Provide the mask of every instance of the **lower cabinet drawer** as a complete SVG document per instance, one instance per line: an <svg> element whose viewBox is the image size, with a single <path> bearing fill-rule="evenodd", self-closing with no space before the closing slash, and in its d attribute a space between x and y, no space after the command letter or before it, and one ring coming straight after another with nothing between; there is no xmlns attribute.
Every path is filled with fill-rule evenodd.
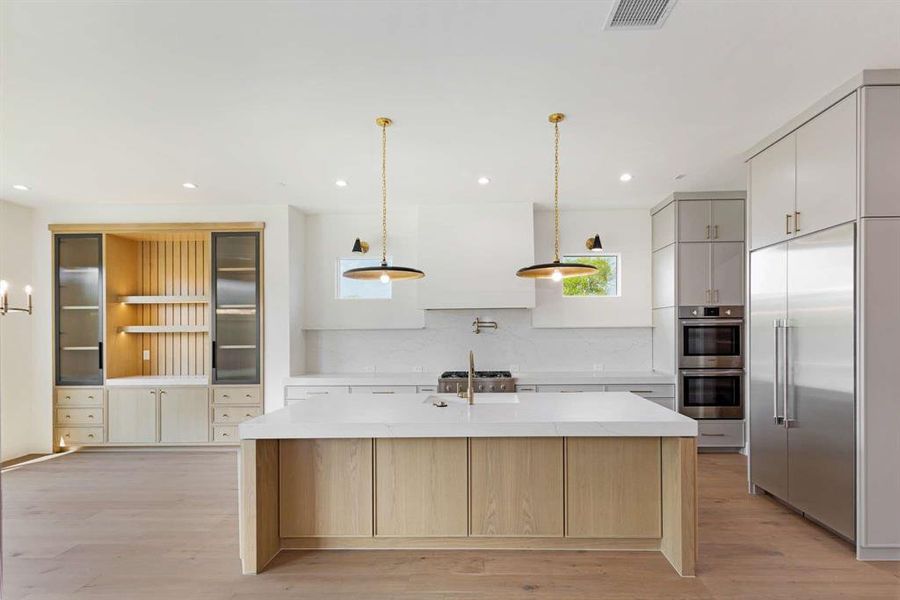
<svg viewBox="0 0 900 600"><path fill-rule="evenodd" d="M588 384L584 385L564 384L562 385L537 385L537 392L542 393L571 393L594 392L604 392L607 386L600 384Z"/></svg>
<svg viewBox="0 0 900 600"><path fill-rule="evenodd" d="M262 413L262 408L255 406L231 406L227 407L213 407L214 423L236 424L261 415Z"/></svg>
<svg viewBox="0 0 900 600"><path fill-rule="evenodd" d="M215 387L213 390L213 404L258 404L260 400L259 393L259 387L255 386L239 387L227 387Z"/></svg>
<svg viewBox="0 0 900 600"><path fill-rule="evenodd" d="M103 404L103 388L58 388L56 391L56 402L57 406L99 406Z"/></svg>
<svg viewBox="0 0 900 600"><path fill-rule="evenodd" d="M344 393L349 393L349 386L287 386L285 389L285 396L286 400L301 400L313 398L327 397L329 394Z"/></svg>
<svg viewBox="0 0 900 600"><path fill-rule="evenodd" d="M61 426L76 425L99 425L103 424L103 408L58 408L56 412L57 418L57 424Z"/></svg>
<svg viewBox="0 0 900 600"><path fill-rule="evenodd" d="M744 425L743 421L708 421L700 420L698 423L698 446L703 447L744 447Z"/></svg>
<svg viewBox="0 0 900 600"><path fill-rule="evenodd" d="M237 426L214 426L213 439L216 442L238 442L239 440Z"/></svg>
<svg viewBox="0 0 900 600"><path fill-rule="evenodd" d="M624 391L633 393L646 398L662 397L674 397L675 390L674 385L666 384L610 384L606 386L606 391L611 392L615 392Z"/></svg>
<svg viewBox="0 0 900 600"><path fill-rule="evenodd" d="M350 386L350 393L357 394L391 394L416 393L416 386Z"/></svg>
<svg viewBox="0 0 900 600"><path fill-rule="evenodd" d="M63 427L55 429L55 442L61 446L66 446L74 444L85 444L102 443L104 439L102 427L75 427L71 428Z"/></svg>

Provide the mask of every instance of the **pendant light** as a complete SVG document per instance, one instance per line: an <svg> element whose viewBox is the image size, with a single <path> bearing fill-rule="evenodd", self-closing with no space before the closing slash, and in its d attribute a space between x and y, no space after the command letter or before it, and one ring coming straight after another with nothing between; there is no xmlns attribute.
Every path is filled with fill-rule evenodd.
<svg viewBox="0 0 900 600"><path fill-rule="evenodd" d="M343 277L359 280L379 280L383 283L388 283L394 280L418 279L425 276L424 272L414 268L387 265L387 180L386 173L387 151L387 141L386 128L392 124L392 119L385 117L376 118L376 124L382 129L382 166L381 170L382 188L382 260L380 266L356 268L348 270L343 273Z"/></svg>
<svg viewBox="0 0 900 600"><path fill-rule="evenodd" d="M576 263L560 263L559 205L559 123L566 117L561 113L552 113L547 120L554 125L554 222L555 236L554 259L552 263L535 264L518 270L516 274L520 277L538 279L550 279L557 282L564 278L591 275L597 272L597 268L591 265Z"/></svg>

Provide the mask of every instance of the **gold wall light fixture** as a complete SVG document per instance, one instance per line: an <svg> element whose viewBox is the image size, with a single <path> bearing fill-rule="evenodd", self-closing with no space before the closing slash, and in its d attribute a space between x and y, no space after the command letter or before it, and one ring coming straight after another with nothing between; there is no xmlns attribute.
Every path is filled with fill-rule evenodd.
<svg viewBox="0 0 900 600"><path fill-rule="evenodd" d="M30 315L32 314L32 288L30 285L26 285L24 289L26 296L26 307L10 307L8 294L9 290L8 282L4 280L0 280L0 316L4 316L11 312L21 312Z"/></svg>
<svg viewBox="0 0 900 600"><path fill-rule="evenodd" d="M425 276L423 271L413 268L388 265L387 260L387 138L386 129L393 124L389 117L377 117L376 124L381 128L382 158L381 168L382 192L382 258L380 266L356 268L348 270L343 273L343 277L359 280L379 280L383 283L388 283L394 280L401 280L418 279Z"/></svg>
<svg viewBox="0 0 900 600"><path fill-rule="evenodd" d="M588 250L594 252L601 252L603 249L601 241L599 234L595 234L593 237L589 237L586 241L585 245Z"/></svg>
<svg viewBox="0 0 900 600"><path fill-rule="evenodd" d="M554 261L550 263L535 264L518 270L516 274L520 277L536 279L550 279L558 282L564 278L591 275L599 271L595 266L576 263L560 263L559 193L559 123L565 119L565 115L561 113L554 113L548 116L549 122L553 124L554 130L554 224L555 234Z"/></svg>
<svg viewBox="0 0 900 600"><path fill-rule="evenodd" d="M366 254L369 250L369 246L368 242L363 241L362 242L360 238L356 238L352 248L352 253L362 254Z"/></svg>

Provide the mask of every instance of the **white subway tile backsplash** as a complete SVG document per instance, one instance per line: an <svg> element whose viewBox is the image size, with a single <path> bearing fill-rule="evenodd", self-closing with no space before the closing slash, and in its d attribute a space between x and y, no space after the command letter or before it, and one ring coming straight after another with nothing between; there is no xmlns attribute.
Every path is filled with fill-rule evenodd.
<svg viewBox="0 0 900 600"><path fill-rule="evenodd" d="M601 364L604 371L648 371L652 369L652 331L650 327L626 328L572 328L558 329L532 328L531 311L524 309L491 309L489 315L475 310L452 310L426 311L424 329L384 330L306 330L306 371L312 373L356 373L369 371L384 372L439 372L446 369L466 369L468 349L475 351L476 369L506 369L518 371L591 371ZM475 335L471 325L476 315L497 321L500 328Z"/></svg>

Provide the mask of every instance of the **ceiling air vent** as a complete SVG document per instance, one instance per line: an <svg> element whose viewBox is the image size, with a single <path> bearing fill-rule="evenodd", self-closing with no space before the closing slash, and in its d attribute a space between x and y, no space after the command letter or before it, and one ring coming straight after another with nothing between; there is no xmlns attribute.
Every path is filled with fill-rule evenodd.
<svg viewBox="0 0 900 600"><path fill-rule="evenodd" d="M656 29L662 26L675 4L677 0L615 0L603 29L623 30L644 29Z"/></svg>

